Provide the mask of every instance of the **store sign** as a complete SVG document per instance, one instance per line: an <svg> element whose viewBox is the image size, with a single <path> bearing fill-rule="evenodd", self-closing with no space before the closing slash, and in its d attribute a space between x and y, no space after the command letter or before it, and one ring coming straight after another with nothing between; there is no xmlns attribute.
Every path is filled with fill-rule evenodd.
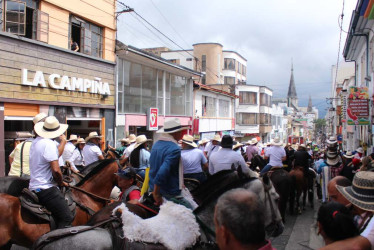
<svg viewBox="0 0 374 250"><path fill-rule="evenodd" d="M158 109L156 108L150 108L148 109L147 118L147 130L153 131L158 130Z"/></svg>
<svg viewBox="0 0 374 250"><path fill-rule="evenodd" d="M31 86L38 86L46 88L48 87L55 89L74 91L87 92L95 94L110 95L110 90L108 82L102 82L100 78L94 76L94 80L76 77L69 77L65 75L62 76L58 74L50 74L48 77L44 75L42 71L36 71L32 80L33 81L29 81L28 74L28 69L22 69L22 85ZM47 77L47 82L45 81Z"/></svg>
<svg viewBox="0 0 374 250"><path fill-rule="evenodd" d="M350 90L348 98L348 105L346 113L347 113L347 124L350 125L369 125L369 99L368 88L366 87L350 87Z"/></svg>
<svg viewBox="0 0 374 250"><path fill-rule="evenodd" d="M345 95L342 95L341 98L341 103L342 107L341 118L342 122L345 123L347 119L347 104L346 99L347 99Z"/></svg>

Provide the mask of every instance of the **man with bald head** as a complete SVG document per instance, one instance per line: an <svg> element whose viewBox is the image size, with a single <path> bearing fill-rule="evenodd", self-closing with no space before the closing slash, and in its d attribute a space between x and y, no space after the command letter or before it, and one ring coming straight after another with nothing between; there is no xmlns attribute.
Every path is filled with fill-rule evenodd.
<svg viewBox="0 0 374 250"><path fill-rule="evenodd" d="M216 241L220 250L245 249L252 249L271 250L273 249L270 242L265 239L265 220L263 204L258 198L256 194L245 189L234 189L225 193L219 198L215 209L214 220L216 232Z"/></svg>
<svg viewBox="0 0 374 250"><path fill-rule="evenodd" d="M331 201L335 201L344 205L345 206L346 206L351 203L337 190L337 185L345 187L350 186L352 185L351 181L347 178L343 176L337 176L335 177L329 181L328 186L328 190L329 200Z"/></svg>

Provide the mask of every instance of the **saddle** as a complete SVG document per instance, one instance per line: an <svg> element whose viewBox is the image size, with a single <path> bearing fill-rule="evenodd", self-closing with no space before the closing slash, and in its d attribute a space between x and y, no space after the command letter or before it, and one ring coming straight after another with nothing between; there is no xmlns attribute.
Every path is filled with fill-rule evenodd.
<svg viewBox="0 0 374 250"><path fill-rule="evenodd" d="M283 169L283 167L272 167L267 173L267 175L270 179L271 177L271 175L276 171Z"/></svg>
<svg viewBox="0 0 374 250"><path fill-rule="evenodd" d="M39 200L37 195L33 192L28 189L29 188L24 188L19 198L21 205L21 207L27 210L32 214L38 218L50 223L51 227L51 230L53 227L54 229L56 224L51 212L41 205L39 204ZM65 200L68 204L69 208L75 218L76 208L76 204L74 201L72 197L71 191L69 188L64 194Z"/></svg>

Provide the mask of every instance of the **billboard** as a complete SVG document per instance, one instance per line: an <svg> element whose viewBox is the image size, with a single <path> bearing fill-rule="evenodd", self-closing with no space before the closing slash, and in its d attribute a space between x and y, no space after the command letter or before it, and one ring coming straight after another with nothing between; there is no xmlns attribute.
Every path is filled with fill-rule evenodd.
<svg viewBox="0 0 374 250"><path fill-rule="evenodd" d="M369 97L368 88L366 87L350 87L349 91L347 111L346 110L347 116L347 124L350 125L369 125Z"/></svg>

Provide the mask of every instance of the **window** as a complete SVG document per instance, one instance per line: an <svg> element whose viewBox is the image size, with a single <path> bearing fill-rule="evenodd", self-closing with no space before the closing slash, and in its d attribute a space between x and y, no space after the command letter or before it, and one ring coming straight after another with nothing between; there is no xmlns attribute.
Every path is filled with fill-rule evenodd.
<svg viewBox="0 0 374 250"><path fill-rule="evenodd" d="M231 77L225 76L224 79L224 84L228 84L233 85L235 84L235 77Z"/></svg>
<svg viewBox="0 0 374 250"><path fill-rule="evenodd" d="M267 94L264 93L260 93L260 106L266 106L271 107L271 96Z"/></svg>
<svg viewBox="0 0 374 250"><path fill-rule="evenodd" d="M237 113L236 116L237 124L242 125L257 125L257 114L255 113Z"/></svg>
<svg viewBox="0 0 374 250"><path fill-rule="evenodd" d="M219 113L219 117L229 117L230 115L230 102L225 100L219 100L219 108L218 106Z"/></svg>
<svg viewBox="0 0 374 250"><path fill-rule="evenodd" d="M149 67L143 66L142 67L142 83L141 92L142 104L141 111L145 113L146 113L148 108L152 107L156 107L157 95L156 90L157 92L157 70Z"/></svg>
<svg viewBox="0 0 374 250"><path fill-rule="evenodd" d="M76 42L79 48L78 52L81 52L93 56L102 58L103 47L102 28L91 23L74 16L71 16L70 21L71 25L71 29L70 38L72 42Z"/></svg>
<svg viewBox="0 0 374 250"><path fill-rule="evenodd" d="M163 100L164 98L163 93L163 77L164 71L158 70L157 90L157 98L158 96L157 105L160 116L164 114L164 109L163 111L164 105Z"/></svg>
<svg viewBox="0 0 374 250"><path fill-rule="evenodd" d="M34 39L44 42L48 42L49 20L49 15L37 9L37 0L10 0L2 1L0 0L0 21L2 21L3 13L4 9L4 31L18 35L23 36L27 38Z"/></svg>
<svg viewBox="0 0 374 250"><path fill-rule="evenodd" d="M202 112L203 116L210 117L217 117L216 112L216 99L211 97L206 96L202 96Z"/></svg>
<svg viewBox="0 0 374 250"><path fill-rule="evenodd" d="M186 58L186 61L192 61L192 58Z"/></svg>
<svg viewBox="0 0 374 250"><path fill-rule="evenodd" d="M246 76L246 66L244 65L242 65L242 75Z"/></svg>
<svg viewBox="0 0 374 250"><path fill-rule="evenodd" d="M206 55L202 55L202 67L201 71L206 72Z"/></svg>
<svg viewBox="0 0 374 250"><path fill-rule="evenodd" d="M206 76L205 73L202 77L202 84L204 84L205 86L206 82Z"/></svg>
<svg viewBox="0 0 374 250"><path fill-rule="evenodd" d="M271 115L269 114L261 113L260 116L260 124L263 125L270 125L271 123Z"/></svg>
<svg viewBox="0 0 374 250"><path fill-rule="evenodd" d="M240 75L242 72L242 64L239 62L237 62L237 71Z"/></svg>
<svg viewBox="0 0 374 250"><path fill-rule="evenodd" d="M231 70L235 70L235 59L229 58L225 58L224 61L224 69Z"/></svg>
<svg viewBox="0 0 374 250"><path fill-rule="evenodd" d="M171 78L171 89L170 110L170 114L173 115L178 115L185 114L185 109L184 111L185 103L185 97L186 79L183 77L172 75Z"/></svg>
<svg viewBox="0 0 374 250"><path fill-rule="evenodd" d="M239 104L249 104L256 105L257 103L257 93L255 92L240 91L239 94Z"/></svg>

